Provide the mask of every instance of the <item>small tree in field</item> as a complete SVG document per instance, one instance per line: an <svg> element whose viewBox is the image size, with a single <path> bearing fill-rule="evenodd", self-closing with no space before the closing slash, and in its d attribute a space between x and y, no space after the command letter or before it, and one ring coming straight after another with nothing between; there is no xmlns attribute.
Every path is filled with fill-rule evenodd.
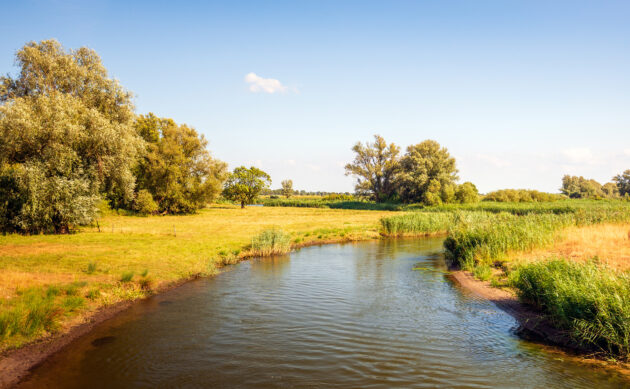
<svg viewBox="0 0 630 389"><path fill-rule="evenodd" d="M271 184L271 179L269 175L263 171L255 167L246 168L242 166L234 169L228 178L224 187L223 196L228 199L233 201L240 202L242 209L247 204L252 204L258 195Z"/></svg>
<svg viewBox="0 0 630 389"><path fill-rule="evenodd" d="M292 180L284 180L281 182L282 188L282 194L287 198L291 197L293 194L293 184Z"/></svg>

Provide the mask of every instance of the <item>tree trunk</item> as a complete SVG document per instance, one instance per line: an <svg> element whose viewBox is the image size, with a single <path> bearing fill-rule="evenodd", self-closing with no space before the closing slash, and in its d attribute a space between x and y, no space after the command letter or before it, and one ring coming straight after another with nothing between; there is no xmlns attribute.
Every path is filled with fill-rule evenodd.
<svg viewBox="0 0 630 389"><path fill-rule="evenodd" d="M243 201L241 201L241 207L242 209L245 208L245 202Z"/></svg>

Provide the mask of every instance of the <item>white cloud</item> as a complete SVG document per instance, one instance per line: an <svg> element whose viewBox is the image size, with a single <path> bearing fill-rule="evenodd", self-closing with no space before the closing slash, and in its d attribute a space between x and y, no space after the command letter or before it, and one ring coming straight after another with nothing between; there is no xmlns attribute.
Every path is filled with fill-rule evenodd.
<svg viewBox="0 0 630 389"><path fill-rule="evenodd" d="M563 156L567 159L569 163L580 164L590 164L594 162L594 157L593 153L590 149L586 148L573 148L571 149L567 149L562 151Z"/></svg>
<svg viewBox="0 0 630 389"><path fill-rule="evenodd" d="M254 93L261 92L269 93L271 94L279 92L280 93L288 93L289 88L283 85L279 80L270 78L263 78L252 72L245 75L245 80L249 85L250 83L249 90Z"/></svg>
<svg viewBox="0 0 630 389"><path fill-rule="evenodd" d="M626 149L623 151L626 156L630 156L630 148L628 149Z"/></svg>

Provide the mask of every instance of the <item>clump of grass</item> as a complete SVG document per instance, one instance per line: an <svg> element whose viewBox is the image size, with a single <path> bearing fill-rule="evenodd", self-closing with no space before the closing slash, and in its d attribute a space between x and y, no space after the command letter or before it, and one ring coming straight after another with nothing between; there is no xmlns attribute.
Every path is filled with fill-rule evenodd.
<svg viewBox="0 0 630 389"><path fill-rule="evenodd" d="M89 261L86 271L87 274L91 274L95 272L97 268L97 266L96 262L92 261L90 263Z"/></svg>
<svg viewBox="0 0 630 389"><path fill-rule="evenodd" d="M86 294L86 298L93 301L97 299L101 294L100 290L96 288L92 289L90 289Z"/></svg>
<svg viewBox="0 0 630 389"><path fill-rule="evenodd" d="M618 273L599 265L592 261L585 263L570 262L564 259L531 263L519 268L511 274L511 284L517 288L520 298L539 307L560 328L567 330L572 339L580 344L599 349L611 356L626 359L630 358L630 275L626 273Z"/></svg>
<svg viewBox="0 0 630 389"><path fill-rule="evenodd" d="M62 305L64 309L68 312L72 312L77 310L83 306L84 304L84 299L80 296L72 295L74 296L69 296L64 299Z"/></svg>
<svg viewBox="0 0 630 389"><path fill-rule="evenodd" d="M489 265L485 264L478 266L476 266L473 270L473 276L478 279L482 281L486 281L491 278L492 274L492 269Z"/></svg>
<svg viewBox="0 0 630 389"><path fill-rule="evenodd" d="M253 255L260 256L264 256L282 254L288 253L291 249L291 239L290 235L277 228L271 228L263 231L258 235L252 239L251 251Z"/></svg>
<svg viewBox="0 0 630 389"><path fill-rule="evenodd" d="M153 280L149 277L143 276L138 282L138 283L141 288L142 289L147 291L151 290L153 284Z"/></svg>
<svg viewBox="0 0 630 389"><path fill-rule="evenodd" d="M147 276L149 272L149 270L148 269L144 269L140 274L141 277L147 277Z"/></svg>
<svg viewBox="0 0 630 389"><path fill-rule="evenodd" d="M41 288L31 288L20 292L17 297L10 300L0 300L0 339L4 340L11 337L31 337L39 334L43 332L53 332L57 327L57 319L62 311L55 303L55 293L48 293L50 288L45 291Z"/></svg>
<svg viewBox="0 0 630 389"><path fill-rule="evenodd" d="M121 283L125 283L129 282L133 279L134 273L134 272L129 271L122 273L120 280Z"/></svg>

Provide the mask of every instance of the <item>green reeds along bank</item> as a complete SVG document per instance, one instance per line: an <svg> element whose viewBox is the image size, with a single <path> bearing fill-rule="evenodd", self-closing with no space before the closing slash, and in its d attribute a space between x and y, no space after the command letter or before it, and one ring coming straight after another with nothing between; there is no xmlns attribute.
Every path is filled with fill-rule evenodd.
<svg viewBox="0 0 630 389"><path fill-rule="evenodd" d="M252 239L251 250L251 254L255 256L267 256L272 255L285 254L291 251L291 236L279 229L274 228L265 230Z"/></svg>
<svg viewBox="0 0 630 389"><path fill-rule="evenodd" d="M626 273L619 273L599 265L594 261L586 263L578 263L565 260L554 260L533 263L519 268L510 275L511 283L517 290L521 299L538 307L561 329L567 330L572 339L582 345L600 350L610 357L628 360L630 356L630 275Z"/></svg>

